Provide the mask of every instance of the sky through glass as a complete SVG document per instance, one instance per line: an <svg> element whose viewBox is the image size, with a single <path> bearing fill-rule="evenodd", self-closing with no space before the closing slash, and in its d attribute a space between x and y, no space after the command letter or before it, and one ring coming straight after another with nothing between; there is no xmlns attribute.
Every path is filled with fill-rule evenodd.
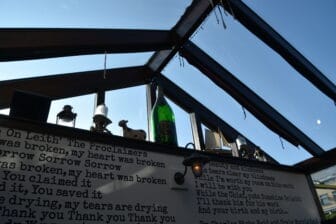
<svg viewBox="0 0 336 224"><path fill-rule="evenodd" d="M235 19L221 11L227 28L223 28L219 12L217 8L216 15L213 11L191 39L194 43L232 73L305 133L325 150L336 148L336 127L335 104L305 79L275 52L247 30ZM5 0L0 2L0 27L102 28L149 29L169 30L174 26L191 1L182 0L100 1L65 0L53 1L32 0L28 1ZM252 0L254 1L243 1L272 26L331 80L335 85L336 77L336 46L333 42L336 38L336 3L332 0L319 1L315 0L293 0L278 1ZM304 149L295 147L271 131L249 113L245 119L241 105L215 85L185 60L182 67L180 57L176 56L163 71L165 75L232 126L262 148L281 163L290 165L311 157ZM103 69L104 54L13 62L0 62L0 80L3 80ZM126 119L131 127L147 130L145 87L141 86L106 92L106 103L109 108L109 116L113 123L109 126L113 134L120 134L119 120ZM77 123L78 128L89 129L93 113L94 95L53 101L48 121L54 124L56 115L65 104L71 104L79 115ZM107 68L113 68L145 64L153 52L130 54L107 54ZM187 114L171 102L170 103L175 111L180 147L193 140Z"/></svg>

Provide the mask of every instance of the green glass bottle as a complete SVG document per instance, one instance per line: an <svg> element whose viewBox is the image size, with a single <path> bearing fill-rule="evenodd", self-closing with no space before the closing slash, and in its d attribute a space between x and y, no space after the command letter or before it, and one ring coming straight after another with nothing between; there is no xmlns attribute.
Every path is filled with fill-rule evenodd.
<svg viewBox="0 0 336 224"><path fill-rule="evenodd" d="M152 109L151 114L151 130L154 141L158 143L171 145L176 146L178 145L177 140L176 128L175 123L175 117L173 112L171 108L164 97L162 88L158 85L158 92L156 101Z"/></svg>

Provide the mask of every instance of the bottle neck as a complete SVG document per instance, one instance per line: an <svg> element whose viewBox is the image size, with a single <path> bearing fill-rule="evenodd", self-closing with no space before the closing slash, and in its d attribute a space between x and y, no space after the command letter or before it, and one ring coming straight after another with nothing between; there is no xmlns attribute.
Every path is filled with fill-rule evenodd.
<svg viewBox="0 0 336 224"><path fill-rule="evenodd" d="M164 97L163 88L161 86L157 86L157 98L163 98Z"/></svg>

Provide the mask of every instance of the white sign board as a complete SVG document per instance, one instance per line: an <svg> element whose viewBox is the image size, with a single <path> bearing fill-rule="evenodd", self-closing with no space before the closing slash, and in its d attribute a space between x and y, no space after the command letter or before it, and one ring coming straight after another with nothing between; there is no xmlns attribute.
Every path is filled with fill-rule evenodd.
<svg viewBox="0 0 336 224"><path fill-rule="evenodd" d="M176 171L183 172L182 156L146 151L139 148L129 148L121 146L45 134L40 134L1 126L0 131L0 219L2 224L92 224L103 223L166 224L175 223L185 224L189 223L206 224L309 224L320 223L319 214L305 175L295 173L265 169L219 162L211 162L206 166L204 175L196 180L189 169L186 178L186 183L181 187L175 184L173 177Z"/></svg>

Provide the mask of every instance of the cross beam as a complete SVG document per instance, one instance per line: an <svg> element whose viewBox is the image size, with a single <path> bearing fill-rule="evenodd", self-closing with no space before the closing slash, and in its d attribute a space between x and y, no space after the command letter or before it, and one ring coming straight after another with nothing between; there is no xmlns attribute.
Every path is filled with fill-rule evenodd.
<svg viewBox="0 0 336 224"><path fill-rule="evenodd" d="M2 28L0 31L0 61L6 61L34 59L69 56L91 54L100 54L105 52L110 53L126 53L152 51L169 49L175 44L169 31L151 30L137 30L115 29L71 29L49 28Z"/></svg>
<svg viewBox="0 0 336 224"><path fill-rule="evenodd" d="M59 99L84 95L97 92L123 88L136 86L148 83L152 76L152 72L147 68L143 66L139 66L137 67L133 67L119 68L106 70L106 76L104 79L104 71L100 70L56 75L31 78L20 79L4 81L0 81L0 109L7 108L9 107L13 92L16 90L31 92L47 96L55 100Z"/></svg>

